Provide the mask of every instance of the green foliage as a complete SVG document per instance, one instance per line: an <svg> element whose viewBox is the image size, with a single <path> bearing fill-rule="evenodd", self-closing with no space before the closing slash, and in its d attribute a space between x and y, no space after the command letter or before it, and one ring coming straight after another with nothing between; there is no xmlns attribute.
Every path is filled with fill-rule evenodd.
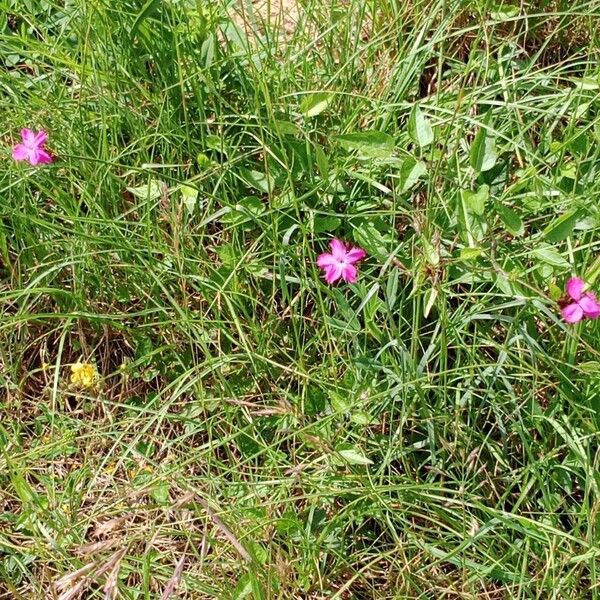
<svg viewBox="0 0 600 600"><path fill-rule="evenodd" d="M122 598L160 597L172 585L191 598L598 598L599 382L598 321L567 327L558 310L566 279L576 273L598 290L600 115L598 59L600 9L595 2L516 3L472 1L305 3L269 17L254 2L5 0L0 3L0 92L4 118L0 216L0 489L0 597L40 598L81 587L83 596L100 597L112 571ZM327 286L314 262L333 236L366 249L357 284ZM9 158L21 127L45 128L56 162L35 170ZM70 364L91 361L102 376L99 388L77 389L69 383Z"/></svg>

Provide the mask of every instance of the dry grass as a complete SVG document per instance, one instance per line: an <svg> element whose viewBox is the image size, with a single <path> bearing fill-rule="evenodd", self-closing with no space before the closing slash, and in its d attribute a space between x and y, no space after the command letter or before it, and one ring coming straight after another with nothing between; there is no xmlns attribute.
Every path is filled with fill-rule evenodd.
<svg viewBox="0 0 600 600"><path fill-rule="evenodd" d="M264 34L267 28L272 32L276 32L280 43L284 43L292 38L303 14L303 9L297 0L237 0L230 10L229 14L234 22L244 31L248 39L252 40L259 36Z"/></svg>

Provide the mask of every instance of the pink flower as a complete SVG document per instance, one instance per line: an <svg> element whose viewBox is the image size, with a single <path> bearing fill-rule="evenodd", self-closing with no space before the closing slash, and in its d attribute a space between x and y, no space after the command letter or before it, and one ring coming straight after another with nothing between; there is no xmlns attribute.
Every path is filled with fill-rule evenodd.
<svg viewBox="0 0 600 600"><path fill-rule="evenodd" d="M358 272L354 264L361 260L366 256L366 252L360 248L353 248L347 249L345 243L337 239L333 239L330 243L331 252L322 254L318 257L317 264L324 272L327 283L332 284L341 278L348 283L356 283Z"/></svg>
<svg viewBox="0 0 600 600"><path fill-rule="evenodd" d="M591 292L584 292L585 282L579 278L575 277L568 280L566 285L566 289L569 299L562 302L561 312L565 321L572 324L580 321L584 318L595 319L600 316L600 304L596 298L595 294Z"/></svg>
<svg viewBox="0 0 600 600"><path fill-rule="evenodd" d="M52 162L52 158L48 152L43 148L48 136L46 132L42 130L36 134L31 130L26 128L21 130L22 143L18 144L13 148L12 155L13 159L18 161L27 160L31 165L46 164Z"/></svg>

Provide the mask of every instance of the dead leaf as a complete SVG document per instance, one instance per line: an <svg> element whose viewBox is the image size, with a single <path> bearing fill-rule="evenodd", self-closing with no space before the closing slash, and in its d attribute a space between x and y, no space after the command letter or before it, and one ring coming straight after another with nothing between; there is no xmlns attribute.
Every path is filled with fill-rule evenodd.
<svg viewBox="0 0 600 600"><path fill-rule="evenodd" d="M93 554L107 549L115 545L118 540L114 538L109 539L100 541L86 544L75 549L76 553L84 556Z"/></svg>
<svg viewBox="0 0 600 600"><path fill-rule="evenodd" d="M160 600L168 600L171 596L176 590L180 582L186 557L184 553L177 563L175 570L172 576L164 590Z"/></svg>
<svg viewBox="0 0 600 600"><path fill-rule="evenodd" d="M83 577L88 573L96 566L96 562L90 562L79 569L71 573L66 574L55 582L54 586L57 591L60 591L73 584L74 582Z"/></svg>
<svg viewBox="0 0 600 600"><path fill-rule="evenodd" d="M117 596L118 589L117 585L118 581L118 576L120 569L121 563L124 553L123 552L114 565L108 577L104 586L103 591L105 595L105 600L115 600Z"/></svg>
<svg viewBox="0 0 600 600"><path fill-rule="evenodd" d="M99 537L108 533L119 527L131 517L133 513L128 513L128 514L113 518L101 523L97 524L92 535L95 537Z"/></svg>

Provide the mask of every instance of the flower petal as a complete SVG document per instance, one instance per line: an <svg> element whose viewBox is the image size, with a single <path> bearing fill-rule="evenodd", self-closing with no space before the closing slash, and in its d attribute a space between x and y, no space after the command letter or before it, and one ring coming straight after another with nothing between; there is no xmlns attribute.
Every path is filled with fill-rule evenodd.
<svg viewBox="0 0 600 600"><path fill-rule="evenodd" d="M585 286L585 282L581 279L577 277L569 279L566 285L566 290L569 296L574 300L578 301L582 296L583 290Z"/></svg>
<svg viewBox="0 0 600 600"><path fill-rule="evenodd" d="M566 322L571 324L579 322L583 318L584 314L583 309L577 303L573 303L564 307L561 311L563 317Z"/></svg>
<svg viewBox="0 0 600 600"><path fill-rule="evenodd" d="M351 264L347 264L342 267L342 271L341 275L344 280L349 283L355 283L357 279L358 272L355 266Z"/></svg>
<svg viewBox="0 0 600 600"><path fill-rule="evenodd" d="M585 317L592 319L597 319L600 315L600 304L593 293L589 292L584 294L578 302L579 306L580 306L584 313Z"/></svg>
<svg viewBox="0 0 600 600"><path fill-rule="evenodd" d="M324 253L320 255L319 256L317 260L317 265L322 268L324 268L328 266L336 264L338 261L334 258L332 254L328 253Z"/></svg>
<svg viewBox="0 0 600 600"><path fill-rule="evenodd" d="M31 130L27 128L25 128L21 130L21 135L23 143L27 146L31 146L34 145L35 135L35 133Z"/></svg>
<svg viewBox="0 0 600 600"><path fill-rule="evenodd" d="M38 163L43 164L47 164L52 162L53 160L50 154L46 151L42 149L38 149L33 153L37 154L37 157Z"/></svg>
<svg viewBox="0 0 600 600"><path fill-rule="evenodd" d="M21 161L27 159L29 156L30 151L25 145L21 144L17 144L12 151L12 157L14 160Z"/></svg>
<svg viewBox="0 0 600 600"><path fill-rule="evenodd" d="M346 253L346 260L352 263L357 262L361 260L366 257L366 251L361 248L353 248Z"/></svg>
<svg viewBox="0 0 600 600"><path fill-rule="evenodd" d="M43 145L46 141L48 137L48 134L43 130L42 130L36 134L34 138L34 144L39 147Z"/></svg>
<svg viewBox="0 0 600 600"><path fill-rule="evenodd" d="M325 267L325 278L328 284L332 284L336 282L342 275L342 266L336 263L336 264Z"/></svg>
<svg viewBox="0 0 600 600"><path fill-rule="evenodd" d="M346 257L346 247L343 241L337 239L333 239L330 243L331 253L337 260L344 260Z"/></svg>

